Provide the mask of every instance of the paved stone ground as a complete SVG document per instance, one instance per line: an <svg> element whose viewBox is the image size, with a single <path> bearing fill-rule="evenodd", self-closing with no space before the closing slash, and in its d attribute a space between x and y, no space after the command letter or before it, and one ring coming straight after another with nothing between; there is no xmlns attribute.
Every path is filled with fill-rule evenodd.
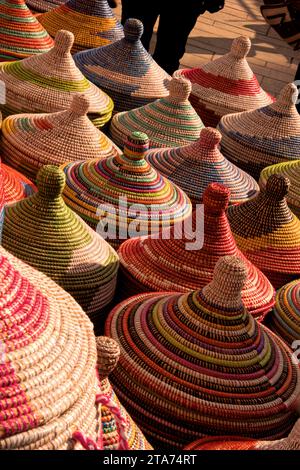
<svg viewBox="0 0 300 470"><path fill-rule="evenodd" d="M241 35L247 35L252 40L252 47L248 59L251 66L265 90L276 95L283 85L293 80L300 57L299 50L296 54L265 22L260 13L261 0L225 0L225 8L218 13L212 14L207 13L199 17L198 21L190 36L182 63L182 67L194 67L218 57L229 50L232 39ZM120 15L120 4L115 12ZM153 46L156 41L153 37Z"/></svg>

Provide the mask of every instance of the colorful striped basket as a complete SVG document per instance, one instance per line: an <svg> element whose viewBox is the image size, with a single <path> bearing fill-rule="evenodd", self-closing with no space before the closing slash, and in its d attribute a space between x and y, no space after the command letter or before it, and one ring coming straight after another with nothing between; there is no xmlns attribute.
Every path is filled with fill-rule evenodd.
<svg viewBox="0 0 300 470"><path fill-rule="evenodd" d="M260 177L259 184L263 189L266 185L267 179L273 174L279 174L289 178L290 184L289 192L286 197L287 202L291 210L300 218L300 160L295 160L297 161L285 162L270 166L262 170ZM300 158L300 152L299 155Z"/></svg>
<svg viewBox="0 0 300 470"><path fill-rule="evenodd" d="M208 185L213 182L217 182L223 184L230 189L230 203L234 204L243 202L255 196L259 189L258 185L254 179L246 173L228 161L222 154L219 149L221 135L216 129L210 128L205 128L201 130L200 137L197 141L185 146L174 148L148 150L147 157L148 162L164 176L179 186L184 190L194 204L198 204L202 202L203 193Z"/></svg>
<svg viewBox="0 0 300 470"><path fill-rule="evenodd" d="M149 448L149 445L117 399L102 372L103 368L99 367L99 378L95 367L108 359L102 356L105 349L102 341L98 340L98 356L92 324L74 299L50 279L30 266L18 260L1 247L0 252L1 302L0 313L1 354L0 377L1 394L0 399L0 407L2 411L0 418L1 437L0 442L0 449L31 450L112 449L116 448L129 449Z"/></svg>
<svg viewBox="0 0 300 470"><path fill-rule="evenodd" d="M57 7L66 3L66 0L26 0L26 3L32 11L42 13L52 10Z"/></svg>
<svg viewBox="0 0 300 470"><path fill-rule="evenodd" d="M163 234L159 237L137 238L126 241L120 247L118 252L120 259L120 274L118 293L120 297L127 298L132 295L148 291L168 291L185 292L202 288L212 280L215 266L218 260L225 255L236 255L243 259L248 269L248 276L242 292L242 298L246 307L252 315L261 320L274 304L274 289L266 277L250 262L244 257L237 247L232 235L225 212L230 198L230 191L220 184L211 183L204 193L204 207L198 207L184 225L175 226L168 237Z"/></svg>
<svg viewBox="0 0 300 470"><path fill-rule="evenodd" d="M256 110L224 116L221 120L218 127L222 135L222 141L221 146L224 156L241 168L249 173L258 180L261 171L267 166L285 161L299 159L300 129L300 117L295 106L298 93L297 86L291 83L284 87L279 96L278 100L270 105Z"/></svg>
<svg viewBox="0 0 300 470"><path fill-rule="evenodd" d="M298 342L300 339L300 280L298 279L285 285L276 292L276 302L271 315L268 315L268 325L276 334L282 338L291 349L296 349L293 347L299 348Z"/></svg>
<svg viewBox="0 0 300 470"><path fill-rule="evenodd" d="M223 56L208 63L198 68L179 70L176 74L181 75L189 79L192 83L192 92L190 98L192 104L206 126L216 127L222 116L232 113L247 111L269 105L274 99L260 87L256 77L250 67L246 58L251 47L251 42L249 38L242 36L233 40L231 51Z"/></svg>
<svg viewBox="0 0 300 470"><path fill-rule="evenodd" d="M67 204L76 212L93 228L106 237L108 241L117 247L121 242L137 233L141 236L149 233L158 233L162 228L171 226L176 222L180 222L190 215L192 207L190 201L183 191L156 172L146 161L144 157L149 145L147 135L135 131L128 139L124 151L124 155L86 162L76 162L63 165L66 176L66 187L63 194Z"/></svg>
<svg viewBox="0 0 300 470"><path fill-rule="evenodd" d="M227 213L232 232L239 248L249 260L255 264L268 278L276 289L300 276L300 221L289 209L285 197L288 193L289 187L289 179L275 174L268 179L265 190L261 191L257 197L238 206L229 206Z"/></svg>
<svg viewBox="0 0 300 470"><path fill-rule="evenodd" d="M107 46L78 53L73 57L77 66L87 78L98 86L110 96L114 102L114 112L118 112L127 111L147 104L159 98L165 97L169 94L167 86L171 77L157 64L143 46L140 40L143 33L143 25L138 19L128 19L125 24L124 29L125 37Z"/></svg>
<svg viewBox="0 0 300 470"><path fill-rule="evenodd" d="M13 61L48 51L53 47L54 43L52 39L47 32L33 15L26 5L24 0L0 0L0 61Z"/></svg>
<svg viewBox="0 0 300 470"><path fill-rule="evenodd" d="M96 325L100 324L102 311L111 301L114 295L119 262L117 254L110 245L106 242L66 206L61 196L65 183L65 176L62 170L52 165L45 165L39 172L37 177L38 193L15 204L5 208L5 215L2 241L4 248L19 258L47 275L73 296Z"/></svg>
<svg viewBox="0 0 300 470"><path fill-rule="evenodd" d="M39 20L53 38L61 28L65 29L73 33L75 38L72 50L72 53L106 45L123 38L123 28L111 9L106 0L70 0L56 8L39 16Z"/></svg>
<svg viewBox="0 0 300 470"><path fill-rule="evenodd" d="M121 152L112 141L91 123L86 114L89 108L89 102L84 95L75 94L69 109L50 114L21 114L10 116L3 121L2 130L2 151L3 159L11 166L19 169L34 181L38 171L42 166L47 164L60 165L66 162L81 160L99 159L117 155Z"/></svg>
<svg viewBox="0 0 300 470"><path fill-rule="evenodd" d="M169 86L169 96L155 101L144 106L131 110L127 112L117 113L113 118L110 125L110 134L115 143L121 147L123 146L129 134L137 130L144 132L149 136L150 144L150 148L163 147L175 147L188 144L198 139L200 130L204 125L188 100L191 89L191 82L181 77L171 79Z"/></svg>
<svg viewBox="0 0 300 470"><path fill-rule="evenodd" d="M213 281L201 290L184 294L170 293L159 293L143 294L126 300L113 309L106 322L106 333L120 343L121 352L119 364L110 376L116 392L141 428L159 448L180 448L201 437L217 435L241 435L249 438L269 440L285 437L291 430L297 417L293 408L299 394L300 370L292 359L290 350L279 338L253 318L242 305L241 290L247 277L247 267L238 257L227 256L220 259L215 266Z"/></svg>
<svg viewBox="0 0 300 470"><path fill-rule="evenodd" d="M252 440L245 438L233 437L210 437L201 439L185 447L185 450L225 451L229 451L233 450L237 451L254 450L300 450L300 419L298 419L288 437L273 441L262 441Z"/></svg>
<svg viewBox="0 0 300 470"><path fill-rule="evenodd" d="M48 52L30 57L17 62L0 64L0 80L4 82L6 87L6 104L0 106L4 117L14 114L31 112L38 113L47 113L59 111L69 108L75 94L80 93L84 94L89 101L89 117L97 127L102 127L110 120L113 108L113 102L107 95L85 78L76 66L70 52L74 39L73 33L61 30L57 33L54 47Z"/></svg>

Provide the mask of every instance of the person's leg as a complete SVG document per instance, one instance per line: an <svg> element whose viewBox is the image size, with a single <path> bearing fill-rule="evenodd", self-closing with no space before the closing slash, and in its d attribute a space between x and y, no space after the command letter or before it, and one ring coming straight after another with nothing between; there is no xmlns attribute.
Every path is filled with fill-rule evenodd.
<svg viewBox="0 0 300 470"><path fill-rule="evenodd" d="M155 23L158 17L159 13L158 1L154 0L122 0L122 15L121 22L124 26L125 21L130 18L136 18L140 20L143 24L144 28L144 32L141 39L144 46L146 50L149 50L151 40Z"/></svg>
<svg viewBox="0 0 300 470"><path fill-rule="evenodd" d="M196 24L198 16L203 12L199 6L199 2L192 0L184 0L180 9L176 7L176 3L164 0L164 5L161 10L159 25L157 33L157 43L153 57L159 65L163 68L170 74L179 68L180 60L184 54L187 40L189 35Z"/></svg>
<svg viewBox="0 0 300 470"><path fill-rule="evenodd" d="M299 62L295 77L294 82L295 80L296 87L297 85L299 92L300 90L300 64ZM300 114L300 104L299 97L300 99L300 95L299 93L296 106L299 114Z"/></svg>

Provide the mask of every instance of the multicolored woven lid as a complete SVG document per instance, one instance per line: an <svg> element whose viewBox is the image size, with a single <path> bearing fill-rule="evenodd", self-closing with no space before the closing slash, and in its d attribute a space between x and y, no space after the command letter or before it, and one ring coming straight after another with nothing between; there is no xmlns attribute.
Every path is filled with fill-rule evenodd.
<svg viewBox="0 0 300 470"><path fill-rule="evenodd" d="M233 437L210 437L201 439L185 447L185 450L218 450L222 451L234 450L238 451L253 450L300 450L300 419L298 419L288 437L273 441L262 441L252 440L245 438Z"/></svg>
<svg viewBox="0 0 300 470"><path fill-rule="evenodd" d="M84 161L96 158L104 158L122 153L113 142L91 123L87 116L89 102L84 95L75 94L72 102L67 110L49 114L21 114L10 116L3 121L2 130L2 151L3 159L13 167L20 169L34 181L38 171L42 166L47 164L60 165L66 162L80 160Z"/></svg>
<svg viewBox="0 0 300 470"><path fill-rule="evenodd" d="M197 141L185 146L174 148L149 150L147 154L147 159L151 165L155 168L163 175L182 188L190 198L194 204L201 203L204 191L210 182L217 182L223 184L230 189L230 203L234 204L242 202L251 198L259 191L259 187L254 179L231 163L223 156L219 149L221 134L216 130L212 128L205 128L201 130L200 137Z"/></svg>
<svg viewBox="0 0 300 470"><path fill-rule="evenodd" d="M293 349L293 342L300 340L300 280L298 279L287 284L277 291L276 296L276 303L271 314L268 317L268 326L279 336L284 340L289 347ZM298 344L295 345L298 349Z"/></svg>
<svg viewBox="0 0 300 470"><path fill-rule="evenodd" d="M0 168L1 178L1 184L3 184L4 192L4 198L5 204L8 204L16 202L32 194L37 190L34 184L22 174L19 172L2 163L1 164Z"/></svg>
<svg viewBox="0 0 300 470"><path fill-rule="evenodd" d="M183 77L173 77L169 84L169 96L132 110L127 112L117 113L113 118L110 125L110 133L116 144L122 147L126 141L128 135L132 132L138 130L144 132L149 136L150 148L163 147L175 147L188 144L198 139L200 130L204 125L188 100L191 89L191 83Z"/></svg>
<svg viewBox="0 0 300 470"><path fill-rule="evenodd" d="M242 36L233 40L230 52L221 57L206 64L199 68L179 70L176 74L183 75L191 81L193 86L190 101L200 116L206 126L216 127L222 116L232 113L247 111L265 106L271 103L274 99L260 87L256 77L250 67L246 59L251 47L251 42L249 38Z"/></svg>
<svg viewBox="0 0 300 470"><path fill-rule="evenodd" d="M89 101L89 117L97 127L101 127L108 122L112 114L113 102L106 94L85 78L76 66L70 52L74 39L73 33L61 30L56 34L54 47L48 52L30 57L17 62L0 64L0 78L6 85L6 104L1 106L4 117L13 114L33 112L38 113L43 112L47 113L59 111L69 108L75 93L83 93Z"/></svg>
<svg viewBox="0 0 300 470"><path fill-rule="evenodd" d="M24 0L0 0L0 61L9 61L21 59L31 56L31 55L45 52L49 50L53 47L53 41L47 32L33 15L26 5Z"/></svg>
<svg viewBox="0 0 300 470"><path fill-rule="evenodd" d="M241 291L247 277L247 266L237 257L227 256L220 259L215 266L213 281L201 290L184 294L164 293L142 294L124 301L112 310L106 322L106 333L120 343L121 351L119 364L110 377L118 395L149 438L160 446L178 448L207 435L240 435L257 439L276 439L286 436L296 421L296 414L293 409L299 393L300 372L298 366L293 362L289 348L275 335L253 318L244 307L241 298Z"/></svg>
<svg viewBox="0 0 300 470"><path fill-rule="evenodd" d="M63 194L66 203L86 221L92 227L107 237L108 241L116 247L124 240L137 234L141 236L150 233L158 233L162 228L171 226L176 222L180 222L190 215L192 207L190 201L183 191L163 177L147 163L144 157L149 147L148 136L140 132L134 132L128 139L124 150L124 154L100 160L70 163L62 166L66 175L66 187Z"/></svg>
<svg viewBox="0 0 300 470"><path fill-rule="evenodd" d="M70 0L56 8L39 16L39 20L53 38L61 28L65 29L74 33L75 39L72 50L73 53L83 50L106 45L123 38L123 27L114 14L108 4L106 0Z"/></svg>
<svg viewBox="0 0 300 470"><path fill-rule="evenodd" d="M39 12L46 12L52 10L65 3L66 3L66 0L26 0L26 2L29 7L32 11Z"/></svg>
<svg viewBox="0 0 300 470"><path fill-rule="evenodd" d="M138 449L149 448L149 445L119 402L101 374L103 367L99 368L100 381L97 376L96 365L108 360L107 355L103 357L104 348L98 340L98 359L95 339L91 322L73 298L48 277L26 264L18 260L0 247L1 306L0 311L0 345L1 349L0 380L1 391L0 408L5 411L0 415L0 449L46 450L59 449Z"/></svg>
<svg viewBox="0 0 300 470"><path fill-rule="evenodd" d="M238 166L248 172L258 180L261 170L270 165L285 161L299 159L300 129L300 117L295 105L298 95L298 91L295 84L291 83L284 87L279 96L277 101L268 106L256 110L224 116L221 120L218 127L222 135L222 141L221 146L223 154L230 160Z"/></svg>
<svg viewBox="0 0 300 470"><path fill-rule="evenodd" d="M78 53L73 57L77 66L84 74L87 78L98 86L111 96L114 102L114 111L117 112L127 111L147 104L159 98L168 96L169 92L167 86L171 77L157 64L143 46L140 39L143 33L143 25L138 19L128 19L125 24L124 28L125 38L119 40L107 46Z"/></svg>
<svg viewBox="0 0 300 470"><path fill-rule="evenodd" d="M238 246L245 256L264 272L276 289L300 276L300 220L289 210L285 196L289 193L289 179L277 174L269 176L265 189L260 192L257 197L238 206L229 206L227 213L233 234Z"/></svg>
<svg viewBox="0 0 300 470"><path fill-rule="evenodd" d="M204 208L199 206L185 223L182 231L182 226L175 226L168 237L163 234L159 237L137 238L124 242L119 249L121 273L118 293L124 297L147 291L171 291L184 292L202 288L212 280L215 266L218 260L225 255L237 255L244 260L248 270L248 276L242 291L242 298L246 307L252 315L262 319L274 304L274 289L266 277L250 262L244 257L237 247L232 235L225 212L230 198L230 190L217 183L211 183L203 194Z"/></svg>
<svg viewBox="0 0 300 470"><path fill-rule="evenodd" d="M287 202L291 210L300 218L300 160L295 160L297 161L284 162L270 166L262 170L260 177L259 184L262 188L264 188L269 177L273 174L278 174L282 175L286 177L290 180L290 186L289 191L286 197Z"/></svg>
<svg viewBox="0 0 300 470"><path fill-rule="evenodd" d="M46 274L72 295L94 322L101 320L101 309L108 305L114 296L118 266L118 256L111 246L97 234L66 206L61 196L65 183L65 176L62 170L52 165L46 165L39 171L37 179L38 193L11 206L5 208L5 220L2 241L4 248L19 258Z"/></svg>

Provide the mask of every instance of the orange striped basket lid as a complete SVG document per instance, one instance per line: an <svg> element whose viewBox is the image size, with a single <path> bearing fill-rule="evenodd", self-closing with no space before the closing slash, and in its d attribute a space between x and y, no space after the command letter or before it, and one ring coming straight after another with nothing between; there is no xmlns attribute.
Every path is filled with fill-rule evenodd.
<svg viewBox="0 0 300 470"><path fill-rule="evenodd" d="M2 0L0 3L0 61L12 61L25 58L35 54L43 53L49 50L53 47L54 42L47 32L33 15L26 5L24 0Z"/></svg>
<svg viewBox="0 0 300 470"><path fill-rule="evenodd" d="M242 36L233 40L230 52L221 57L209 62L198 68L186 69L180 70L176 73L186 77L191 81L193 86L190 98L191 102L206 126L216 127L220 119L227 114L250 110L262 107L270 104L275 99L263 90L260 86L257 79L249 65L246 58L251 48L251 42L249 38Z"/></svg>
<svg viewBox="0 0 300 470"><path fill-rule="evenodd" d="M275 335L251 316L242 304L241 291L247 277L247 268L243 261L235 256L225 256L216 263L213 280L202 289L184 294L168 292L141 294L124 301L113 309L106 322L106 334L119 342L121 350L119 363L110 376L116 392L135 420L154 445L160 448L181 448L199 438L213 435L242 436L252 439L269 440L282 438L288 435L298 417L295 408L299 393L300 369L293 361L289 348Z"/></svg>
<svg viewBox="0 0 300 470"><path fill-rule="evenodd" d="M221 146L224 156L241 168L246 171L258 180L261 171L267 166L286 161L299 159L300 129L300 117L295 105L298 95L296 84L290 83L283 88L276 102L259 109L224 116L219 123L218 128L222 135L222 139Z"/></svg>
<svg viewBox="0 0 300 470"><path fill-rule="evenodd" d="M18 114L7 117L2 123L2 153L4 161L14 168L19 169L31 179L35 180L39 169L46 164L60 165L66 162L91 160L96 158L100 159L121 154L121 150L104 134L94 126L87 116L89 108L89 102L85 95L75 94L67 110L44 114Z"/></svg>
<svg viewBox="0 0 300 470"><path fill-rule="evenodd" d="M75 38L72 50L72 53L101 46L107 45L122 38L124 34L122 25L116 17L108 4L107 0L68 0L67 2L48 12L46 12L39 16L39 20L53 38L61 28L65 29L73 33Z"/></svg>
<svg viewBox="0 0 300 470"><path fill-rule="evenodd" d="M299 278L300 272L300 221L289 209L285 197L288 193L290 183L288 178L274 174L269 177L265 188L253 199L238 206L230 206L227 212L229 223L237 245L246 257L258 267L268 278L277 289L294 279Z"/></svg>
<svg viewBox="0 0 300 470"><path fill-rule="evenodd" d="M176 147L188 144L199 139L199 133L203 126L203 123L190 103L188 99L191 91L191 83L187 79L180 77L173 77L169 84L169 96L157 100L141 107L136 108L126 112L117 113L113 118L110 125L110 134L115 143L121 147L123 146L129 134L137 130L145 133L149 136L150 148L163 147Z"/></svg>
<svg viewBox="0 0 300 470"><path fill-rule="evenodd" d="M184 292L202 288L212 280L215 266L219 259L226 255L235 255L240 257L246 265L248 270L247 279L242 291L242 299L249 312L258 319L262 319L274 304L274 289L266 277L249 261L245 258L237 247L231 232L225 211L230 199L230 190L217 183L211 183L205 191L203 198L204 206L199 206L193 211L193 215L183 224L175 225L168 236L163 232L159 237L137 238L128 240L121 245L118 252L120 258L121 268L118 295L124 298L129 296L147 291L171 291Z"/></svg>
<svg viewBox="0 0 300 470"><path fill-rule="evenodd" d="M0 64L0 79L6 85L6 102L0 107L4 117L14 114L25 113L50 113L68 109L76 93L83 93L89 102L89 117L97 127L101 127L109 121L113 108L113 102L107 95L85 78L76 66L70 52L74 39L73 33L62 30L57 33L54 46L50 51L27 58L20 61Z"/></svg>

